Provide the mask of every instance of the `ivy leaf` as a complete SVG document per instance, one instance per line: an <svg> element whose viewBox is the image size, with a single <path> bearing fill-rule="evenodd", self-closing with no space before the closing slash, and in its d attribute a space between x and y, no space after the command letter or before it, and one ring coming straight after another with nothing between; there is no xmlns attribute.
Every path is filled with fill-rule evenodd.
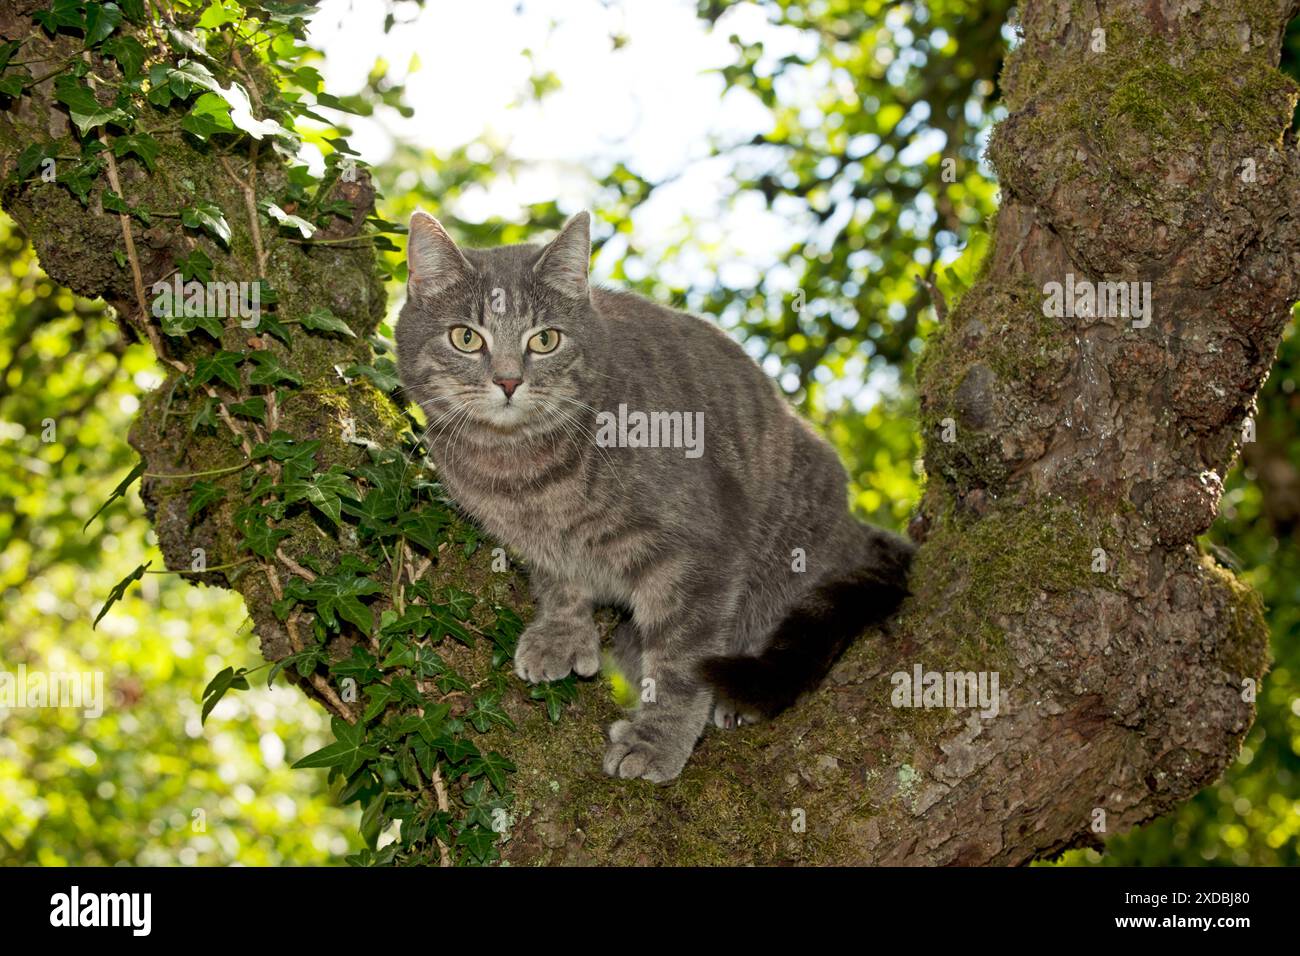
<svg viewBox="0 0 1300 956"><path fill-rule="evenodd" d="M476 699L472 708L465 716L479 733L487 733L493 723L503 724L512 730L516 729L515 725L500 706L500 693L491 693Z"/></svg>
<svg viewBox="0 0 1300 956"><path fill-rule="evenodd" d="M364 728L334 716L331 722L336 741L302 758L292 765L293 769L312 768L340 767L346 775L350 775L358 769L364 761L377 759L379 755L378 749L363 742Z"/></svg>
<svg viewBox="0 0 1300 956"><path fill-rule="evenodd" d="M207 8L197 22L198 26L207 30L211 30L229 23L239 22L240 16L234 4L226 2L212 2Z"/></svg>
<svg viewBox="0 0 1300 956"><path fill-rule="evenodd" d="M175 27L168 27L167 36L175 50L195 56L207 57L207 51L202 41L197 35Z"/></svg>
<svg viewBox="0 0 1300 956"><path fill-rule="evenodd" d="M291 534L287 530L272 528L267 521L268 515L265 508L257 506L251 506L240 510L235 516L235 526L245 535L236 547L245 548L262 557L273 558L278 542Z"/></svg>
<svg viewBox="0 0 1300 956"><path fill-rule="evenodd" d="M448 763L457 764L467 759L478 757L480 753L477 747L472 741L462 737L453 737L444 735L440 737L430 745L443 753Z"/></svg>
<svg viewBox="0 0 1300 956"><path fill-rule="evenodd" d="M241 668L237 671L230 667L226 667L215 675L204 690L202 696L203 704L201 714L201 724L205 724L207 716L229 690L249 690L249 684L246 678L247 669Z"/></svg>
<svg viewBox="0 0 1300 956"><path fill-rule="evenodd" d="M6 68L14 53L22 47L22 40L14 40L0 44L0 73Z"/></svg>
<svg viewBox="0 0 1300 956"><path fill-rule="evenodd" d="M114 157L121 158L129 154L133 154L139 157L149 172L153 172L156 158L159 152L159 146L156 140L150 135L146 133L134 133L115 137L112 143L112 150Z"/></svg>
<svg viewBox="0 0 1300 956"><path fill-rule="evenodd" d="M471 778L481 775L486 776L496 790L503 795L507 792L505 773L512 772L517 768L512 762L496 751L490 751L470 760L464 770L463 775Z"/></svg>
<svg viewBox="0 0 1300 956"><path fill-rule="evenodd" d="M123 496L132 483L144 473L146 466L142 459L132 469L128 474L114 489L107 500L92 514L83 527L83 533L95 519L117 499Z"/></svg>
<svg viewBox="0 0 1300 956"><path fill-rule="evenodd" d="M182 128L202 141L206 141L212 135L219 132L232 132L235 128L230 116L228 106L222 97L215 93L205 91L194 103L181 121Z"/></svg>
<svg viewBox="0 0 1300 956"><path fill-rule="evenodd" d="M20 153L17 163L17 174L20 181L26 180L43 162L52 152L50 147L40 143L33 143L27 147Z"/></svg>
<svg viewBox="0 0 1300 956"><path fill-rule="evenodd" d="M71 169L58 174L56 181L65 187L76 196L83 206L87 205L90 190L102 169L101 160L95 159L89 162L79 163Z"/></svg>
<svg viewBox="0 0 1300 956"><path fill-rule="evenodd" d="M350 622L367 634L373 630L373 615L370 608L359 599L382 591L379 584L368 578L345 570L329 575L322 576L307 586L303 593L306 598L314 602L317 611L329 627L337 627L337 618L341 617Z"/></svg>
<svg viewBox="0 0 1300 956"><path fill-rule="evenodd" d="M558 723L564 705L576 699L577 694L576 683L572 675L561 680L536 684L531 687L529 695L531 699L543 701L549 718L552 723Z"/></svg>
<svg viewBox="0 0 1300 956"><path fill-rule="evenodd" d="M181 211L182 224L189 228L203 229L223 244L228 246L231 236L230 228L220 208L211 202L203 201L194 206L186 208Z"/></svg>
<svg viewBox="0 0 1300 956"><path fill-rule="evenodd" d="M426 507L418 512L403 514L398 523L401 533L431 554L436 554L439 545L444 539L442 533L448 523L448 515L440 509Z"/></svg>
<svg viewBox="0 0 1300 956"><path fill-rule="evenodd" d="M266 403L263 397L252 397L240 402L227 405L228 410L232 414L262 422L266 421Z"/></svg>
<svg viewBox="0 0 1300 956"><path fill-rule="evenodd" d="M361 527L380 536L392 536L398 534L397 530L388 523L388 519L396 514L395 497L392 493L383 489L370 489L358 504L344 502L343 508L344 512L360 519Z"/></svg>
<svg viewBox="0 0 1300 956"><path fill-rule="evenodd" d="M383 792L379 796L372 799L363 813L359 826L359 833L371 851L377 849L377 843L383 824L383 810L388 797L387 792Z"/></svg>
<svg viewBox="0 0 1300 956"><path fill-rule="evenodd" d="M513 659L518 637L523 628L522 620L512 609L498 606L496 610L496 619L488 630L494 645L491 667L495 668Z"/></svg>
<svg viewBox="0 0 1300 956"><path fill-rule="evenodd" d="M410 667L415 661L415 650L413 646L405 642L399 641L392 647L380 666L385 669L390 669L400 667ZM412 609L408 608L408 613ZM386 610L385 615L389 614Z"/></svg>
<svg viewBox="0 0 1300 956"><path fill-rule="evenodd" d="M456 618L463 621L468 619L471 611L477 599L474 595L454 587L447 587L447 605Z"/></svg>
<svg viewBox="0 0 1300 956"><path fill-rule="evenodd" d="M182 59L175 68L164 66L165 77L168 88L173 96L180 99L187 99L197 90L215 92L221 87L209 69L201 63L188 59ZM151 81L154 74L151 68Z"/></svg>
<svg viewBox="0 0 1300 956"><path fill-rule="evenodd" d="M89 48L98 44L107 39L122 21L122 12L116 3L108 2L97 4L87 4L85 19L85 47Z"/></svg>
<svg viewBox="0 0 1300 956"><path fill-rule="evenodd" d="M0 94L12 97L18 97L31 79L30 73L24 68L19 68L18 72L13 73L0 79Z"/></svg>
<svg viewBox="0 0 1300 956"><path fill-rule="evenodd" d="M297 229L303 238L309 238L317 230L315 225L300 217L288 213L276 204L267 200L259 201L259 207L271 218L283 226Z"/></svg>
<svg viewBox="0 0 1300 956"><path fill-rule="evenodd" d="M215 377L237 390L240 386L239 374L236 367L243 358L243 354L222 349L210 356L205 356L196 362L192 380L197 384L204 384Z"/></svg>
<svg viewBox="0 0 1300 956"><path fill-rule="evenodd" d="M494 818L498 812L506 807L505 801L491 792L488 787L489 781L480 774L480 778L464 789L460 797L470 811L465 818L465 825L494 832Z"/></svg>
<svg viewBox="0 0 1300 956"><path fill-rule="evenodd" d="M304 382L299 374L281 364L275 353L265 350L259 350L249 353L248 357L252 359L256 365L249 375L250 384L274 386L285 380L300 387ZM261 317L263 325L267 317L264 313ZM263 326L258 326L260 332Z"/></svg>
<svg viewBox="0 0 1300 956"><path fill-rule="evenodd" d="M192 488L192 494L188 506L188 513L191 518L199 513L210 504L223 498L226 494L225 490L214 483L206 481L197 481Z"/></svg>
<svg viewBox="0 0 1300 956"><path fill-rule="evenodd" d="M234 126L247 133L255 139L260 140L265 136L289 135L289 131L273 119L258 119L252 115L251 105L247 91L239 83L233 83L228 87L217 87L216 90L226 102L229 108L229 117Z"/></svg>
<svg viewBox="0 0 1300 956"><path fill-rule="evenodd" d="M456 843L457 848L464 848L475 861L481 864L491 862L496 856L496 843L499 837L492 829L481 826L473 826L464 830L457 836Z"/></svg>
<svg viewBox="0 0 1300 956"><path fill-rule="evenodd" d="M172 337L184 337L197 328L201 329L219 343L224 330L219 319L215 315L203 314L186 314L183 304L179 304L182 311L176 314L177 303L172 303L173 314L160 314L160 324L165 335Z"/></svg>
<svg viewBox="0 0 1300 956"><path fill-rule="evenodd" d="M392 393L400 386L400 382L395 365L391 360L381 358L376 360L374 366L354 364L346 368L343 374L349 378L354 378L361 376L368 378L381 392Z"/></svg>
<svg viewBox="0 0 1300 956"><path fill-rule="evenodd" d="M297 442L286 432L277 429L267 441L254 445L251 457L255 460L270 457L282 463L284 478L291 480L300 479L311 473L314 468L314 455L321 445L321 440Z"/></svg>
<svg viewBox="0 0 1300 956"><path fill-rule="evenodd" d="M336 316L328 308L316 308L299 320L302 326L310 330L336 332L354 338L355 334L345 322Z"/></svg>
<svg viewBox="0 0 1300 956"><path fill-rule="evenodd" d="M275 529L264 525L250 525L243 529L245 537L239 542L239 547L247 548L260 556L267 558L272 558L279 541L289 536L290 532L282 529Z"/></svg>
<svg viewBox="0 0 1300 956"><path fill-rule="evenodd" d="M146 570L153 562L149 561L139 566L111 589L110 595L92 623L92 631L110 608L122 598L130 584L142 578Z"/></svg>
<svg viewBox="0 0 1300 956"><path fill-rule="evenodd" d="M33 18L45 28L51 35L63 27L80 30L84 29L85 21L80 0L53 0L49 10L39 11L33 14Z"/></svg>
<svg viewBox="0 0 1300 956"><path fill-rule="evenodd" d="M468 647L476 646L473 635L466 628L444 605L435 605L430 608L430 614L437 625L435 631L440 636L449 636Z"/></svg>
<svg viewBox="0 0 1300 956"><path fill-rule="evenodd" d="M447 666L441 657L432 648L425 645L419 645L416 649L414 662L411 666L412 673L419 678L425 678L439 675L446 672Z"/></svg>
<svg viewBox="0 0 1300 956"><path fill-rule="evenodd" d="M292 345L289 332L285 325L278 320L270 311L262 310L260 314L257 328L258 334L268 334L278 339L288 347ZM269 304L264 292L261 300L265 304Z"/></svg>
<svg viewBox="0 0 1300 956"><path fill-rule="evenodd" d="M63 74L55 79L55 96L57 101L68 107L72 119L80 135L84 137L89 131L109 123L124 125L130 123L130 117L120 109L101 106L91 89L71 74Z"/></svg>
<svg viewBox="0 0 1300 956"><path fill-rule="evenodd" d="M200 428L215 431L217 424L216 408L217 403L214 398L206 397L198 412L195 413L190 422L190 431L195 434Z"/></svg>
<svg viewBox="0 0 1300 956"><path fill-rule="evenodd" d="M174 259L176 266L184 280L196 279L205 283L211 280L211 271L213 264L212 260L200 249L196 248L183 258Z"/></svg>
<svg viewBox="0 0 1300 956"><path fill-rule="evenodd" d="M341 524L342 496L353 497L355 489L351 481L340 465L332 465L327 472L315 474L309 478L289 481L283 485L284 501L288 503L305 500L327 517L336 527Z"/></svg>
<svg viewBox="0 0 1300 956"><path fill-rule="evenodd" d="M378 669L374 656L367 650L358 645L354 645L349 658L331 664L329 668L331 674L335 676L355 678L359 684L371 684L382 679L382 672Z"/></svg>
<svg viewBox="0 0 1300 956"><path fill-rule="evenodd" d="M368 722L382 712L396 695L388 685L381 683L367 685L362 692L370 699L361 719Z"/></svg>
<svg viewBox="0 0 1300 956"><path fill-rule="evenodd" d="M282 465L282 473L284 478L289 481L306 479L315 469L315 454L321 443L318 439L307 442L303 442L296 446L293 454L283 460Z"/></svg>
<svg viewBox="0 0 1300 956"><path fill-rule="evenodd" d="M128 81L136 79L140 75L146 56L145 48L131 35L120 35L114 37L103 44L102 50L117 62L125 77Z"/></svg>
<svg viewBox="0 0 1300 956"><path fill-rule="evenodd" d="M426 707L417 727L417 732L426 744L432 745L437 739L445 721L450 712L450 706L445 703Z"/></svg>

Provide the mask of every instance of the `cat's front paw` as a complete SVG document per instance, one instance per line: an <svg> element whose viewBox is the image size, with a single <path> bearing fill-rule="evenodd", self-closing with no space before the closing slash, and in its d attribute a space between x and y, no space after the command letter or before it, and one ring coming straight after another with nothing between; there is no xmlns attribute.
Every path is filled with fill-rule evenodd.
<svg viewBox="0 0 1300 956"><path fill-rule="evenodd" d="M599 668L599 634L593 623L574 623L558 625L545 621L537 621L530 625L520 636L514 657L515 671L520 678L530 683L558 680L574 673L584 677L594 676Z"/></svg>
<svg viewBox="0 0 1300 956"><path fill-rule="evenodd" d="M610 726L610 740L604 756L603 769L607 775L623 778L642 778L658 784L674 780L680 773L690 755L691 746L682 748L676 740L654 740L632 721L620 720Z"/></svg>

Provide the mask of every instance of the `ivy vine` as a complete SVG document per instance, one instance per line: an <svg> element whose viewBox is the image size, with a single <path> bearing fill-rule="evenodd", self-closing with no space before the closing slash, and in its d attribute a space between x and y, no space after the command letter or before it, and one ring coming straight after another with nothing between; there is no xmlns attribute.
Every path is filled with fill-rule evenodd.
<svg viewBox="0 0 1300 956"><path fill-rule="evenodd" d="M400 87L373 90L371 97L331 97L307 59L306 20L314 5L300 2L54 0L36 13L28 36L0 44L0 108L53 83L52 98L69 117L68 136L27 143L3 185L9 196L53 182L89 212L118 218L124 241L113 257L133 288L138 309L124 322L152 344L169 371L161 427L182 423L186 439L223 452L200 471L131 471L91 521L141 479L171 486L184 495L191 522L225 514L237 533L219 563L157 572L140 565L110 592L96 622L144 573L223 574L232 587L244 574L264 574L273 594L272 615L294 639L293 652L259 668L225 667L202 692L203 720L228 693L247 689L252 673L265 669L268 685L282 674L304 685L332 711L333 742L297 760L294 767L327 770L343 802L359 804L365 849L347 860L353 864L483 864L497 861L510 814L509 759L482 744L482 735L514 724L502 705L521 619L512 608L433 580L425 573L449 548L466 557L480 548L478 533L453 513L428 469L409 420L397 448L348 435L357 461L326 460L324 438L292 431L283 412L313 381L294 349L308 337L355 341L357 323L323 305L288 311L267 267L276 244L365 251L397 250L390 237L405 230L374 215L356 224L357 206L337 187L354 180L358 164L342 128L318 114L317 108L367 113L378 101L403 110ZM160 313L147 300L139 233L161 223L182 232L166 281L219 283L232 261L255 266L259 312L252 326L177 301ZM390 401L400 392L390 342L369 334L336 371L348 385L375 389ZM235 205L188 182L183 150L198 151L216 171L228 174L243 202ZM325 124L331 132L314 134L327 159L319 177L300 161L299 119ZM530 695L554 722L576 693L572 679L532 688ZM491 669L474 680L458 666L456 650L487 642ZM330 546L288 554L284 548L302 526L329 540ZM137 169L158 185L143 196L123 186L122 170ZM273 194L257 196L259 161L279 164ZM380 848L380 836L397 824L396 838Z"/></svg>

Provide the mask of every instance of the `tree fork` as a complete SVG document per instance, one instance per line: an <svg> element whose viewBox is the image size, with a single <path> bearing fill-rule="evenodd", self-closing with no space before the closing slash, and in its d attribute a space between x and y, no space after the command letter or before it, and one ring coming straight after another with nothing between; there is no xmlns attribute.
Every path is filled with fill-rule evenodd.
<svg viewBox="0 0 1300 956"><path fill-rule="evenodd" d="M1102 2L1085 10L1032 1L1023 8L1024 41L1009 59L1003 83L1009 112L989 147L1004 190L994 241L980 281L956 303L927 347L919 377L929 485L915 525L920 544L910 600L888 631L857 642L814 696L768 725L706 735L679 781L667 787L602 777L603 727L618 714L602 684L585 684L557 726L516 685L503 705L519 729L494 728L488 742L515 762L513 823L501 853L513 863L1021 863L1091 842L1159 815L1216 778L1235 756L1254 713L1242 686L1263 676L1268 638L1257 597L1195 548L1217 510L1219 490L1297 294L1297 158L1288 130L1296 92L1275 69L1291 3ZM293 434L323 439L320 462L355 467L365 456L341 431L350 418L358 435L383 447L400 446L401 414L368 382L342 383L335 366L371 361L366 338L382 318L385 299L368 243L310 246L256 230L249 201L283 183L284 163L269 149L226 160L178 135L164 138L157 175L120 157L115 170L127 200L167 210L181 203L170 168L221 201L233 233L219 273L268 279L287 314L325 306L344 319L357 337L290 335L304 385L273 412ZM114 261L122 221L51 183L8 184L3 199L53 279L86 296L101 296L159 349L167 347L139 305L133 272ZM280 544L286 558L204 577L241 592L270 661L295 650L293 633L270 611L279 587L313 556L336 560L348 546L325 538L304 518ZM146 399L130 436L151 473L199 472L230 464L247 448L192 434L166 400L179 370L173 364L168 383ZM236 558L232 506L215 504L193 523L173 482L148 478L142 488L169 568L189 568L191 548L203 546L218 564ZM1043 288L1070 273L1090 281L1151 282L1154 310L1145 329L1124 317L1051 318L1042 314ZM923 670L997 672L1000 714L893 706L894 674ZM0 114L0 173L9 178L29 144L68 136L67 117L55 104L51 74ZM132 237L143 287L167 276L189 244L167 221ZM521 604L517 577L489 573L483 554L467 561L439 560L432 573L474 592ZM32 2L0 12L0 38L28 37L55 57L75 54L78 42L31 27ZM363 220L374 200L365 179L339 187ZM198 354L159 355L189 368ZM338 710L316 682L302 688Z"/></svg>

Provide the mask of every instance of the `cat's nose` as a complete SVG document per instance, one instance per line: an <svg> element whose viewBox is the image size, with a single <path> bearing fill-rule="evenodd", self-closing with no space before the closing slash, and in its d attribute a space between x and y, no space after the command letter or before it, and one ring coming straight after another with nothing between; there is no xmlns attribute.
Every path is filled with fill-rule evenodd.
<svg viewBox="0 0 1300 956"><path fill-rule="evenodd" d="M504 378L494 377L493 381L500 387L508 398L512 396L517 387L522 383L522 379L516 378Z"/></svg>

